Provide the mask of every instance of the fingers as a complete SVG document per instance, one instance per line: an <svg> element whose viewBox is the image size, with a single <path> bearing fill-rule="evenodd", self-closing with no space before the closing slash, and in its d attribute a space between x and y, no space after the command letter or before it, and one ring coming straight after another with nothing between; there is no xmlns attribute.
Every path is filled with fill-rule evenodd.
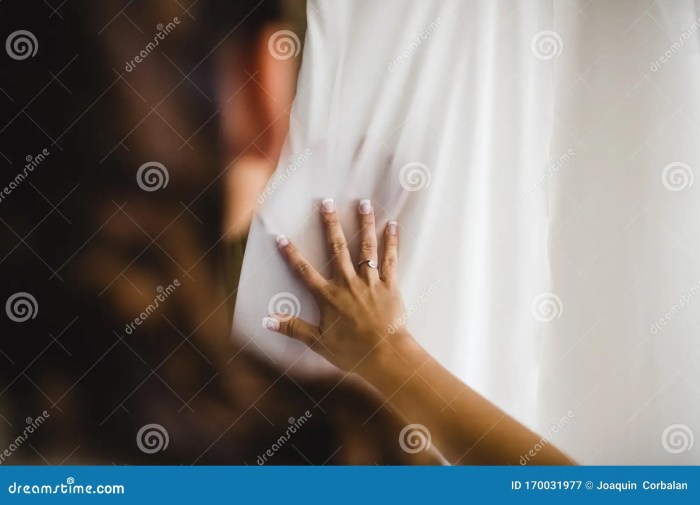
<svg viewBox="0 0 700 505"><path fill-rule="evenodd" d="M371 260L373 265L378 266L377 246L374 211L370 200L360 200L358 207L361 228L360 233L360 244L359 259L361 263L364 260ZM359 266L360 276L369 281L376 280L379 278L378 270L369 266L366 261Z"/></svg>
<svg viewBox="0 0 700 505"><path fill-rule="evenodd" d="M290 266L301 279L314 296L318 296L325 288L327 281L316 269L305 260L294 245L289 241L287 237L283 235L279 235L276 240L279 249Z"/></svg>
<svg viewBox="0 0 700 505"><path fill-rule="evenodd" d="M316 342L319 337L319 329L303 320L298 318L283 314L274 314L271 316L263 318L262 324L263 328L280 333L310 346Z"/></svg>
<svg viewBox="0 0 700 505"><path fill-rule="evenodd" d="M335 202L331 199L324 199L321 205L321 211L326 230L326 236L331 255L331 261L334 267L334 276L346 279L353 278L356 274L348 249L346 240L335 208Z"/></svg>
<svg viewBox="0 0 700 505"><path fill-rule="evenodd" d="M381 280L389 284L396 282L398 263L398 245L399 241L398 230L398 226L396 221L390 221L385 228L384 237L384 248L381 266Z"/></svg>

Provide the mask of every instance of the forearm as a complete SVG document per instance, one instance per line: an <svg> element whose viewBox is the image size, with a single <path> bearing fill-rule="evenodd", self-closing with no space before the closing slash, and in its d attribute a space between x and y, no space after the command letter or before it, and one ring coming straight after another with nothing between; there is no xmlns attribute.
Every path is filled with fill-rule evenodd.
<svg viewBox="0 0 700 505"><path fill-rule="evenodd" d="M356 372L385 395L392 404L411 423L423 424L429 429L435 445L451 463L518 464L520 457L539 447L538 453L528 461L538 464L561 464L572 463L567 457L458 380L425 352L410 335L400 332L385 338L386 329L404 315L406 311L397 288L399 229L397 222L390 221L383 231L384 244L381 264L379 259L373 209L370 200L359 200L357 210L360 224L361 258L356 267L352 262L333 199L323 199L320 207L333 267L333 277L328 281L306 261L285 235L279 235L276 241L284 257L309 289L319 305L320 318L317 326L288 314L273 314L263 319L263 327L287 335L312 347L341 369Z"/></svg>
<svg viewBox="0 0 700 505"><path fill-rule="evenodd" d="M453 464L519 464L520 458L538 444L543 447L528 461L533 464L573 464L572 460L525 427L456 378L437 362L421 347L410 338L397 340L396 345L386 348L372 365L362 369L361 375L387 397L388 401L411 423L423 424L429 429L434 446Z"/></svg>

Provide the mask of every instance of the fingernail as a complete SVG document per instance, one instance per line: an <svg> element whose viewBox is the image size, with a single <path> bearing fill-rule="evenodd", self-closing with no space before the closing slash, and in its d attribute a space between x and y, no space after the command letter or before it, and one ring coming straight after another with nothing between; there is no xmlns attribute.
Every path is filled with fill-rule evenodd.
<svg viewBox="0 0 700 505"><path fill-rule="evenodd" d="M395 221L391 221L389 222L388 223L387 228L389 235L393 235L392 236L397 234L397 222Z"/></svg>
<svg viewBox="0 0 700 505"><path fill-rule="evenodd" d="M370 214L370 213L372 209L371 201L368 199L362 199L364 200L360 200L358 207L360 214L366 215Z"/></svg>
<svg viewBox="0 0 700 505"><path fill-rule="evenodd" d="M324 213L330 213L335 212L335 207L334 200L332 199L324 199L322 202L322 209Z"/></svg>
<svg viewBox="0 0 700 505"><path fill-rule="evenodd" d="M279 331L280 327L280 321L274 318L270 317L264 317L262 321L262 327L269 330L274 331Z"/></svg>
<svg viewBox="0 0 700 505"><path fill-rule="evenodd" d="M288 245L289 244L289 240L286 236L281 234L276 237L276 242L279 248L280 247L284 247Z"/></svg>

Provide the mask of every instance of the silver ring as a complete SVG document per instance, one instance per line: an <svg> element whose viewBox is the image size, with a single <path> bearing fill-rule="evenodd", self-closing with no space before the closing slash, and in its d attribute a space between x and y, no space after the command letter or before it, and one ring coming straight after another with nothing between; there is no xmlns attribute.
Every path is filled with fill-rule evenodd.
<svg viewBox="0 0 700 505"><path fill-rule="evenodd" d="M363 264L367 264L368 267L374 269L378 269L377 263L374 260L370 259L365 259L358 262L358 270Z"/></svg>

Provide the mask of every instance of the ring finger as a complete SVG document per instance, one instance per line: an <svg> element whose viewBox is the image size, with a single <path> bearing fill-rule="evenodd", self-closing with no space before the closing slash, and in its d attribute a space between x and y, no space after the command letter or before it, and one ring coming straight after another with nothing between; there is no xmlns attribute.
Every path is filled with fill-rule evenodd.
<svg viewBox="0 0 700 505"><path fill-rule="evenodd" d="M368 281L373 281L379 279L379 274L377 269L378 263L377 243L375 227L375 220L374 211L370 200L365 199L358 202L358 211L361 228L360 233L359 272L360 276Z"/></svg>

